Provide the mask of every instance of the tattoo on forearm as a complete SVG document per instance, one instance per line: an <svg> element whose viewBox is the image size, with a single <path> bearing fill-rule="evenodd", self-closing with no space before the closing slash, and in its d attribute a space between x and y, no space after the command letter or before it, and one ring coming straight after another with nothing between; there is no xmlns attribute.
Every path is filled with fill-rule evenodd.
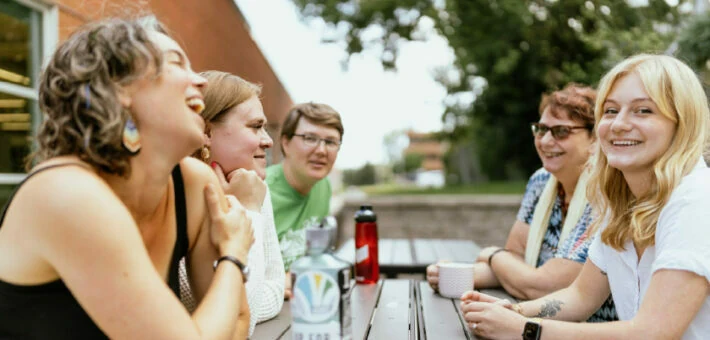
<svg viewBox="0 0 710 340"><path fill-rule="evenodd" d="M544 318L551 317L555 316L561 309L563 302L559 300L547 300L542 306L539 314L534 317L540 317Z"/></svg>
<svg viewBox="0 0 710 340"><path fill-rule="evenodd" d="M601 274L604 274L602 275L607 276L607 273L605 271L601 270L600 269Z"/></svg>

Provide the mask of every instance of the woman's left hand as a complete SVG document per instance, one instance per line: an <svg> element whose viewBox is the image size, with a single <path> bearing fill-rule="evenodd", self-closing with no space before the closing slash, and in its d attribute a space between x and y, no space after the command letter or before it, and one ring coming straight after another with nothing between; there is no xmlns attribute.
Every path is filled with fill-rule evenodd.
<svg viewBox="0 0 710 340"><path fill-rule="evenodd" d="M468 325L470 330L477 336L493 339L520 339L527 319L521 315L505 307L499 303L493 303L474 301L462 301L462 312L465 321Z"/></svg>
<svg viewBox="0 0 710 340"><path fill-rule="evenodd" d="M257 212L260 212L266 193L266 185L262 179L253 170L237 169L231 172L225 176L222 167L217 163L213 163L212 166L216 174L225 193L235 196L246 209Z"/></svg>

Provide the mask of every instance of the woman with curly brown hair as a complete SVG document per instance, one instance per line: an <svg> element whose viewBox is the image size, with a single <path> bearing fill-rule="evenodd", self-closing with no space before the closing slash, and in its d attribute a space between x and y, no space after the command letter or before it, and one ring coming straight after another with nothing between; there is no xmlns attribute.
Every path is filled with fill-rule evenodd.
<svg viewBox="0 0 710 340"><path fill-rule="evenodd" d="M592 131L594 120L594 101L597 93L591 88L574 84L570 84L561 90L543 95L539 109L540 121L531 124L535 147L544 167L534 173L529 180L517 217L504 248L493 246L483 249L477 258L474 275L476 288L502 287L514 297L526 300L536 298L570 285L580 271L587 257L587 249L591 241L586 232L591 220L591 210L586 198L586 188L588 176L585 165L591 154L596 141ZM610 299L588 321L607 321L617 319ZM433 265L428 268L428 280L435 289L438 283L437 266Z"/></svg>
<svg viewBox="0 0 710 340"><path fill-rule="evenodd" d="M243 271L253 238L249 217L234 196L223 196L221 186L208 165L187 156L202 145L204 124L199 114L204 106L200 90L207 81L191 70L189 60L178 44L153 20L134 21L110 19L87 26L59 46L41 77L39 101L46 118L38 135L37 164L21 184L0 216L0 338L96 338L203 339L245 338L248 324ZM195 273L194 288L200 304L192 317L179 302L178 260L186 254Z"/></svg>

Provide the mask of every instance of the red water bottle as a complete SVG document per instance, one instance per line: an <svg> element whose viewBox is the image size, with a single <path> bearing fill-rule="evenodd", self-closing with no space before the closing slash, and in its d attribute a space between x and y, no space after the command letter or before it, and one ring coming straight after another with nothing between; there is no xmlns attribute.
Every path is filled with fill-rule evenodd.
<svg viewBox="0 0 710 340"><path fill-rule="evenodd" d="M357 283L376 283L379 279L378 244L378 238L376 216L372 209L372 205L362 205L359 210L355 213L355 242L356 254L355 275Z"/></svg>

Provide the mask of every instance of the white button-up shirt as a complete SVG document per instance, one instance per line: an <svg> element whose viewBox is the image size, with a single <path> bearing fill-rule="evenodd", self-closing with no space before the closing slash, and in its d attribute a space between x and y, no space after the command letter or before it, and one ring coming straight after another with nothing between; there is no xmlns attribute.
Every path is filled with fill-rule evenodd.
<svg viewBox="0 0 710 340"><path fill-rule="evenodd" d="M620 320L628 320L633 318L639 310L654 272L661 269L684 270L705 277L710 283L710 171L704 161L700 160L690 174L685 177L672 193L668 202L661 210L655 233L655 245L646 248L639 262L632 240L626 243L624 251L620 252L602 243L600 234L595 238L589 250L588 257L594 264L607 274L616 309ZM710 297L706 296L705 301L683 336L684 340L707 339L710 335Z"/></svg>

